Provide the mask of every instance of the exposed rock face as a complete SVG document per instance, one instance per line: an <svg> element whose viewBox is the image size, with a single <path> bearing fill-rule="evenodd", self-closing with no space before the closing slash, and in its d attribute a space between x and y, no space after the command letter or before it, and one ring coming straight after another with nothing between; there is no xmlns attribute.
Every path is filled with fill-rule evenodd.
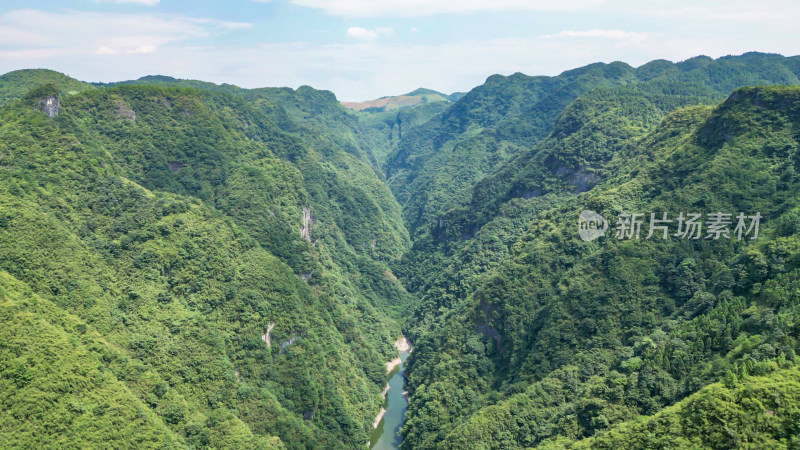
<svg viewBox="0 0 800 450"><path fill-rule="evenodd" d="M402 364L402 360L398 357L394 359L385 363L386 367L387 374L391 373L394 368L395 368L401 364Z"/></svg>
<svg viewBox="0 0 800 450"><path fill-rule="evenodd" d="M580 193L588 191L592 187L597 184L599 178L596 173L586 173L582 167L580 170L575 173L572 182L573 186L575 186L575 193Z"/></svg>
<svg viewBox="0 0 800 450"><path fill-rule="evenodd" d="M132 121L136 121L136 114L134 110L124 102L120 100L114 103L117 108L115 112L118 116Z"/></svg>
<svg viewBox="0 0 800 450"><path fill-rule="evenodd" d="M268 347L271 347L271 338L270 333L274 327L275 326L275 322L270 322L272 323L269 323L267 332L263 335L262 334L262 339L267 343Z"/></svg>
<svg viewBox="0 0 800 450"><path fill-rule="evenodd" d="M262 335L262 339L266 342L268 347L271 347L272 343L272 339L271 332L275 326L275 322L269 322L268 329L266 333ZM297 337L293 335L288 340L281 343L279 347L280 347L280 354L283 354L285 349L291 345L296 341Z"/></svg>
<svg viewBox="0 0 800 450"><path fill-rule="evenodd" d="M280 354L283 354L285 349L294 343L296 339L296 336L292 336L290 339L280 344Z"/></svg>
<svg viewBox="0 0 800 450"><path fill-rule="evenodd" d="M39 109L46 113L48 117L52 118L58 115L60 107L60 99L56 96L47 96L39 99L38 105Z"/></svg>
<svg viewBox="0 0 800 450"><path fill-rule="evenodd" d="M403 336L396 341L395 340L394 345L398 351L402 353L403 352L407 351L411 352L412 349L410 344L405 336Z"/></svg>
<svg viewBox="0 0 800 450"><path fill-rule="evenodd" d="M386 412L385 408L381 407L380 411L375 419L373 424L373 428L377 428L380 423L381 419L382 419Z"/></svg>
<svg viewBox="0 0 800 450"><path fill-rule="evenodd" d="M304 206L302 210L303 210L302 224L300 230L301 237L311 242L311 236L312 226L314 222L314 218L311 212L310 206Z"/></svg>
<svg viewBox="0 0 800 450"><path fill-rule="evenodd" d="M553 171L555 175L567 181L575 187L574 193L579 193L586 192L597 184L599 179L597 174L590 171L588 166L584 165L575 168L561 162L556 158L551 156L547 159L546 163ZM537 191L534 196L541 195Z"/></svg>

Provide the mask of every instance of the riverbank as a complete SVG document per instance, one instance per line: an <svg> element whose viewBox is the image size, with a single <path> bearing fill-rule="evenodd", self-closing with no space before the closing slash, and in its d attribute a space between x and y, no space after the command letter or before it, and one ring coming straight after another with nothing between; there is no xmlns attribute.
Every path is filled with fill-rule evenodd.
<svg viewBox="0 0 800 450"><path fill-rule="evenodd" d="M408 351L410 354L412 350L410 344L404 335L401 338L397 340L394 344L398 351L400 353Z"/></svg>
<svg viewBox="0 0 800 450"><path fill-rule="evenodd" d="M396 449L401 441L398 431L402 425L408 402L407 393L404 388L404 363L412 348L404 336L393 343L398 352L399 357L386 362L387 372L389 380L382 393L384 404L381 408L373 423L374 433L367 445L374 449Z"/></svg>
<svg viewBox="0 0 800 450"><path fill-rule="evenodd" d="M411 353L411 347L404 335L394 343L399 355L400 353L407 352ZM389 374L398 366L402 363L400 356L394 359L385 363L386 364L387 374Z"/></svg>
<svg viewBox="0 0 800 450"><path fill-rule="evenodd" d="M382 406L379 412L379 413L376 417L373 424L373 428L377 429L379 424L386 412L386 409Z"/></svg>

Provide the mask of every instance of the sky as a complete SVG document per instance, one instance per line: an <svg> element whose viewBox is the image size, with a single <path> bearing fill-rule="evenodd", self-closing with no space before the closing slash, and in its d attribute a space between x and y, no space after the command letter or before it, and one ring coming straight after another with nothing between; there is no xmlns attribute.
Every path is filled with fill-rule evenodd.
<svg viewBox="0 0 800 450"><path fill-rule="evenodd" d="M654 59L684 60L701 54L716 57L753 51L800 55L800 1L794 0L545 0L41 0L0 0L0 73L27 68L49 68L87 82L122 81L157 74L251 87L308 85L333 91L341 101L359 101L408 92L421 86L447 93L471 90L493 74L556 75L566 70L595 62L624 61L636 67Z"/></svg>

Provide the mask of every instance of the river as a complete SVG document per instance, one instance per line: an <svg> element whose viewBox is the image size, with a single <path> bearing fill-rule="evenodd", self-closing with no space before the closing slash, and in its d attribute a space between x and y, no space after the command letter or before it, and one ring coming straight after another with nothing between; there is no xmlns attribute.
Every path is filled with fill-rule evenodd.
<svg viewBox="0 0 800 450"><path fill-rule="evenodd" d="M378 426L373 433L370 440L371 444L370 448L374 450L387 450L398 449L402 441L398 432L403 423L404 418L407 408L407 400L404 394L404 384L405 380L403 374L405 367L405 362L409 353L408 349L399 353L400 360L402 361L398 366L394 368L390 374L389 387L384 405L386 411Z"/></svg>

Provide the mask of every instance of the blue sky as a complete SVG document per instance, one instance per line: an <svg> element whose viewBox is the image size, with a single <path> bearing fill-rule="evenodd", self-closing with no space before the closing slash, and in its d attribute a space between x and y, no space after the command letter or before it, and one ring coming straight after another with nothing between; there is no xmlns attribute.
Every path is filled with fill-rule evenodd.
<svg viewBox="0 0 800 450"><path fill-rule="evenodd" d="M800 55L800 2L785 0L764 1L616 0L242 0L216 1L202 0L3 0L0 4L0 73L23 68L51 68L85 81L115 81L156 74L234 84L245 87L309 85L333 91L340 100L362 100L407 92L421 86L446 92L467 91L495 73L510 74L518 71L533 75L550 75L593 62L624 61L635 66L660 58L678 61L701 54L715 57L754 51Z"/></svg>

